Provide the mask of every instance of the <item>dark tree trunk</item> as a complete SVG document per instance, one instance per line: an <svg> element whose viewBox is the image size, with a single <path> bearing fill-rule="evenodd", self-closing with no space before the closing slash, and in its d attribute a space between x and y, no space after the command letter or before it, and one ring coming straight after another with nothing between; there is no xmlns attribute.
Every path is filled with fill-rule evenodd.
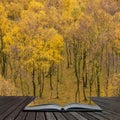
<svg viewBox="0 0 120 120"><path fill-rule="evenodd" d="M59 66L58 64L57 71L57 76L56 89L56 97L58 100L59 96L59 80L60 82L59 77L60 77L59 74L60 70L59 72Z"/></svg>
<svg viewBox="0 0 120 120"><path fill-rule="evenodd" d="M20 76L21 88L22 94L24 97L24 88L22 79L21 68L20 70Z"/></svg>
<svg viewBox="0 0 120 120"><path fill-rule="evenodd" d="M33 91L33 96L36 96L36 91L35 78L35 69L33 64L32 78Z"/></svg>
<svg viewBox="0 0 120 120"><path fill-rule="evenodd" d="M45 76L44 75L44 71L40 70L39 75L39 79L38 77L39 81L40 89L39 90L39 94L40 98L42 98L44 89L44 82Z"/></svg>
<svg viewBox="0 0 120 120"><path fill-rule="evenodd" d="M100 85L99 72L99 66L97 66L96 71L96 75L97 79L96 77L97 81L97 96L100 97Z"/></svg>
<svg viewBox="0 0 120 120"><path fill-rule="evenodd" d="M66 40L65 45L66 43L66 47L67 59L67 68L70 68L70 61L69 56L70 58L69 51L68 44Z"/></svg>
<svg viewBox="0 0 120 120"><path fill-rule="evenodd" d="M82 58L83 62L82 74L83 84L83 91L84 101L87 101L86 93L86 89L85 91L86 87L86 79L85 81L86 77L85 75L86 71L84 70L88 70L86 68L86 51L84 49L83 56L83 60Z"/></svg>
<svg viewBox="0 0 120 120"><path fill-rule="evenodd" d="M6 69L7 71L6 67L7 63L7 57L5 53L3 52L5 45L4 47L3 36L1 34L0 41L1 46L0 51L0 57L1 61L0 59L1 65L1 73L2 77L6 78L7 74Z"/></svg>

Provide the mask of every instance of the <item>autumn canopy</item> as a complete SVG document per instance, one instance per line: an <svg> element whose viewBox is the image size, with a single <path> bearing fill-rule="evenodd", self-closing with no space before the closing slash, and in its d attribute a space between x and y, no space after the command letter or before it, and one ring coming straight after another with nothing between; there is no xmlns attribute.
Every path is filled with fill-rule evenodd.
<svg viewBox="0 0 120 120"><path fill-rule="evenodd" d="M59 100L63 103L69 99L71 101L83 101L81 100L87 101L89 96L103 96L120 95L120 4L119 0L94 0L94 2L91 0L1 0L0 3L0 81L5 84L0 84L1 88L3 88L3 85L9 88L14 89L14 93L10 92L5 93L3 89L0 89L0 95L31 95L38 96L46 100Z"/></svg>

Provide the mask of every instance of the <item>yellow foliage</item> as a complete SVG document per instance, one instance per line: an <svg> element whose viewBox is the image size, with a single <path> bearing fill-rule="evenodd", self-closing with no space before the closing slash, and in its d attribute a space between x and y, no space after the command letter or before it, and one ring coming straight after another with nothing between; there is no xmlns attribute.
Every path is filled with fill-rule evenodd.
<svg viewBox="0 0 120 120"><path fill-rule="evenodd" d="M13 28L4 38L4 42L6 43L6 51L9 51L9 53L13 53L12 55L13 57L17 57L17 55L20 59L20 61L23 61L23 66L27 66L30 70L31 72L33 65L37 68L40 66L48 66L52 63L50 62L53 61L57 63L61 61L62 59L61 53L63 45L63 39L61 35L53 28L48 28L44 29L44 23L42 19L41 18L47 19L46 15L45 17L45 12L41 10L42 8L42 4L38 2L32 1L36 3L34 4L31 3L28 10L23 10L21 15L21 19ZM39 13L35 11L38 9ZM36 7L37 5L37 9ZM40 7L41 5L41 9ZM15 51L17 52L14 52Z"/></svg>
<svg viewBox="0 0 120 120"><path fill-rule="evenodd" d="M12 2L10 4L6 5L7 9L7 14L10 19L15 20L19 19L20 17L21 12L23 8L23 7L20 3L16 3Z"/></svg>
<svg viewBox="0 0 120 120"><path fill-rule="evenodd" d="M0 3L0 18L4 16L8 16L7 15L5 11L5 8L4 8L2 3Z"/></svg>
<svg viewBox="0 0 120 120"><path fill-rule="evenodd" d="M92 0L56 0L49 1L47 0L29 0L16 0L10 1L3 5L0 0L0 50L3 50L0 54L0 58L1 72L6 72L8 78L14 79L21 84L22 88L27 87L26 82L26 76L29 76L29 80L34 79L30 76L34 68L35 76L34 81L36 85L38 84L37 80L39 80L42 75L48 80L51 73L53 76L53 80L56 80L54 74L61 77L56 79L62 79L62 67L65 65L66 68L66 60L70 66L68 65L71 69L66 69L66 84L69 88L68 76L70 70L71 71L70 75L74 77L71 80L71 86L74 82L75 78L73 71L74 71L75 63L78 68L79 66L80 82L85 79L83 78L90 80L91 79L86 77L94 77L94 81L98 79L98 76L101 83L102 80L107 85L105 76L111 76L108 74L113 74L114 68L115 66L118 70L116 62L113 66L112 64L119 59L114 48L115 47L120 52L120 11L113 16L100 7L101 6L100 1L102 0L97 0L93 3ZM0 77L0 87L1 95L13 95L16 90L15 86L9 80L5 80ZM113 85L115 86L119 83L118 79L114 78L110 87L113 92L117 87L112 87ZM61 64L64 56L65 59L65 64ZM37 90L42 86L38 85L39 86ZM62 48L66 47L66 50ZM20 76L20 80L18 79ZM107 86L105 89L107 90Z"/></svg>
<svg viewBox="0 0 120 120"><path fill-rule="evenodd" d="M15 88L14 84L13 84L8 80L3 79L0 75L0 95L2 96L6 96L17 95L17 88Z"/></svg>
<svg viewBox="0 0 120 120"><path fill-rule="evenodd" d="M67 19L70 18L68 19L72 18L73 12L76 8L78 5L78 4L77 0L64 0L62 4L63 16L64 19Z"/></svg>
<svg viewBox="0 0 120 120"><path fill-rule="evenodd" d="M117 75L114 75L110 82L110 85L109 85L111 93L113 96L120 96L120 74L115 74Z"/></svg>
<svg viewBox="0 0 120 120"><path fill-rule="evenodd" d="M29 9L35 12L35 13L39 13L44 7L42 3L38 2L37 2L34 0L31 2L30 1L29 8Z"/></svg>

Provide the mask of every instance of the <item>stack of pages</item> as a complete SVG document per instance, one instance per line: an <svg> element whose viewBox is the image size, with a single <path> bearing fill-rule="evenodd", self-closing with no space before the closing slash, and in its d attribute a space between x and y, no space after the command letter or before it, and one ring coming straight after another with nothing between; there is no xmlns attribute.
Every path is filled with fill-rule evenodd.
<svg viewBox="0 0 120 120"><path fill-rule="evenodd" d="M97 105L90 105L86 104L74 103L70 103L72 104L68 104L63 107L59 106L61 105L55 104L43 104L32 106L29 105L24 108L25 111L79 111L90 112L91 111L98 112L103 110Z"/></svg>

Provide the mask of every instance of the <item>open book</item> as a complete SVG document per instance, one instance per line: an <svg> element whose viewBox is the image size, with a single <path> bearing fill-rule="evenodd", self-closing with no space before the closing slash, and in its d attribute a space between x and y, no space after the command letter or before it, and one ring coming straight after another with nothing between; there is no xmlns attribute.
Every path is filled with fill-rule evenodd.
<svg viewBox="0 0 120 120"><path fill-rule="evenodd" d="M59 106L61 105L55 104L44 104L32 106L26 106L24 109L24 111L83 111L88 112L93 111L98 112L103 110L98 106L96 105L91 105L76 103L70 103L72 104L68 104L63 107Z"/></svg>

